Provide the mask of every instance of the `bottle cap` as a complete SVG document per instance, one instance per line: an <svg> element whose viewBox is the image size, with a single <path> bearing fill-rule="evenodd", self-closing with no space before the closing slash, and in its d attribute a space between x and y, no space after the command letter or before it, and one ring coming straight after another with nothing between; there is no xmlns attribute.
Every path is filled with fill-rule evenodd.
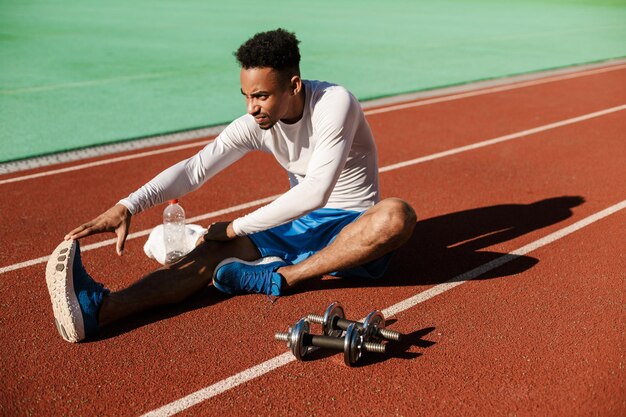
<svg viewBox="0 0 626 417"><path fill-rule="evenodd" d="M176 204L180 201L177 199L171 199L173 200L168 200L168 204Z"/></svg>

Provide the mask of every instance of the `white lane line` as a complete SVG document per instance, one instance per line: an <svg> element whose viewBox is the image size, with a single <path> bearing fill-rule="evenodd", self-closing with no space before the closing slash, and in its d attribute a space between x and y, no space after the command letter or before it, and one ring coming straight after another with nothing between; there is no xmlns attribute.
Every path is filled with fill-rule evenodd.
<svg viewBox="0 0 626 417"><path fill-rule="evenodd" d="M224 129L225 125L201 128L189 129L183 131L147 136L131 140L91 146L84 148L66 151L20 160L0 163L0 176L26 171L31 171L38 168L57 166L70 163L83 163L87 160L99 158L103 161L105 157L114 158L125 153L138 153L149 148L155 148L159 146L173 146L177 144L203 140L214 137Z"/></svg>
<svg viewBox="0 0 626 417"><path fill-rule="evenodd" d="M615 112L626 109L626 104L568 119L531 129L500 137L479 142L474 144L461 147L394 164L379 168L379 172L382 173L434 160L511 140L552 129L598 117ZM275 195L265 198L245 203L228 208L204 214L187 220L190 223L238 211L259 205L268 203L276 198L280 195ZM42 263L47 262L48 257L42 257L0 268L0 274ZM81 247L81 251L84 252L116 243L116 238L106 240ZM139 237L148 235L152 229L147 229L139 232L132 233L127 236L127 241Z"/></svg>
<svg viewBox="0 0 626 417"><path fill-rule="evenodd" d="M142 417L155 417L170 416L185 410L208 399L216 396L226 391L236 387L244 383L268 373L289 363L294 361L295 357L291 353L287 352L257 365L223 380L217 383L197 391L177 401L171 403L160 408L142 415Z"/></svg>
<svg viewBox="0 0 626 417"><path fill-rule="evenodd" d="M626 68L626 64L611 67L577 73L567 74L533 80L506 85L499 86L473 91L455 94L449 96L437 97L430 99L393 105L378 109L374 109L366 111L366 115L370 115L400 110L461 99L487 94L538 85L555 81L559 81L607 72Z"/></svg>
<svg viewBox="0 0 626 417"><path fill-rule="evenodd" d="M197 147L203 146L212 141L210 140L202 140L202 141L170 147L152 151L147 151L135 154L112 158L82 164L58 169L51 170L23 176L0 180L0 185L10 183L16 182L63 173L75 171L123 161L146 157L166 153Z"/></svg>
<svg viewBox="0 0 626 417"><path fill-rule="evenodd" d="M529 253L537 249L547 245L589 225L595 222L626 208L626 200L625 200L606 209L589 216L571 225L550 234L489 262L457 276L441 284L435 286L425 291L391 306L382 311L385 316L393 316L435 296L475 278Z"/></svg>
<svg viewBox="0 0 626 417"><path fill-rule="evenodd" d="M279 194L234 206L228 208L215 211L187 219L187 223L192 223L250 208L260 205L269 203L280 196L280 194ZM47 262L49 256L46 256L15 264L0 268L0 274L32 266L38 264ZM113 238L83 246L81 246L81 252L85 252L107 246L116 244L118 238ZM140 237L149 235L152 229L146 229L141 231L130 233L127 237L127 241Z"/></svg>
<svg viewBox="0 0 626 417"><path fill-rule="evenodd" d="M460 285L476 278L487 272L495 269L526 254L556 241L608 216L626 208L626 199L608 208L594 214L511 252L471 270L454 277L446 282L439 284L391 306L382 311L386 318L405 311L417 305ZM142 415L142 417L164 417L173 415L214 397L253 379L262 376L296 360L289 352L275 357L177 400Z"/></svg>
<svg viewBox="0 0 626 417"><path fill-rule="evenodd" d="M428 99L421 99L400 104L394 104L372 109L364 110L365 115L372 115L445 102L498 92L505 91L548 83L618 70L626 68L626 64L622 64L603 68L552 76L524 82L516 82L511 84L493 87ZM143 152L136 154L119 157L111 158L60 169L55 169L38 173L0 180L0 185L53 175L68 172L129 160L171 152L183 149L203 146L211 141L203 141L180 146L175 146L149 152Z"/></svg>
<svg viewBox="0 0 626 417"><path fill-rule="evenodd" d="M406 161L386 166L380 169L379 172L385 172L408 166L417 164L476 149L527 136L560 127L572 124L626 109L626 104L614 107L572 118L526 130L503 136L460 147L437 153Z"/></svg>

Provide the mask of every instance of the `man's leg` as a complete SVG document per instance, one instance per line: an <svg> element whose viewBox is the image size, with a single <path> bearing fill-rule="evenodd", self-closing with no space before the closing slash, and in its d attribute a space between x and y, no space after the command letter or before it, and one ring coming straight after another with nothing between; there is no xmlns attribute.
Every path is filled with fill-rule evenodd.
<svg viewBox="0 0 626 417"><path fill-rule="evenodd" d="M129 315L155 307L181 301L208 285L211 281L214 270L218 263L227 258L234 257L249 261L256 260L261 256L255 245L246 236L225 242L205 242L171 266L157 270L147 275L127 288L104 296L99 314L99 322L101 326L111 323Z"/></svg>
<svg viewBox="0 0 626 417"><path fill-rule="evenodd" d="M410 205L402 200L395 198L390 198L382 201L368 210L355 221L344 228L331 244L309 258L297 264L281 267L277 271L285 280L285 285L282 292L288 292L290 287L308 279L316 278L329 273L355 267L374 260L396 249L406 242L411 236L416 223L416 214Z"/></svg>
<svg viewBox="0 0 626 417"><path fill-rule="evenodd" d="M211 242L202 244L168 268L163 268L151 273L122 291L111 293L101 284L93 280L82 264L79 242L70 240L61 242L55 249L49 259L46 268L46 282L51 299L56 328L62 337L68 342L78 342L95 334L100 326L113 322L134 313L162 305L178 302L189 296L210 282L215 268L219 262L228 257L237 257L250 260L259 258L260 254L249 238L239 238L228 242Z"/></svg>

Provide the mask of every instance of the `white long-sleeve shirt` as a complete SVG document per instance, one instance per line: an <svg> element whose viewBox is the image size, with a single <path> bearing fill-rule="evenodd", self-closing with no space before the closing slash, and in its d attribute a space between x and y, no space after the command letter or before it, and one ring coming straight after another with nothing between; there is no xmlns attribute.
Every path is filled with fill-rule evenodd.
<svg viewBox="0 0 626 417"><path fill-rule="evenodd" d="M177 198L198 188L213 176L251 151L258 150L273 154L280 165L288 172L291 189L272 202L244 216L234 220L233 225L236 234L241 236L265 230L288 222L322 207L364 211L379 201L378 166L376 147L372 134L357 99L341 86L323 82L304 80L305 104L302 118L297 123L287 124L279 121L272 128L264 130L259 127L252 116L247 114L237 119L227 126L218 137L195 155L165 170L128 197L119 201L134 214L167 200Z"/></svg>

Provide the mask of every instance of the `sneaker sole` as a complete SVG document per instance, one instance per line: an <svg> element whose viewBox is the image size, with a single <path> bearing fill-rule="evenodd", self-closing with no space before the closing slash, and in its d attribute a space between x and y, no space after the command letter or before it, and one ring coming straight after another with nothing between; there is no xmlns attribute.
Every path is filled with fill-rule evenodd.
<svg viewBox="0 0 626 417"><path fill-rule="evenodd" d="M230 263L237 262L249 265L262 265L270 263L279 261L284 262L281 258L273 256L269 256L253 261L245 261L235 257L227 258L222 261L215 267L213 275L212 282L215 287L222 292L229 294L231 294L215 282L215 277L218 269L225 265Z"/></svg>
<svg viewBox="0 0 626 417"><path fill-rule="evenodd" d="M75 343L84 339L85 335L84 324L81 309L73 287L73 264L77 243L73 240L67 240L58 245L49 258L46 269L46 281L49 294L51 299L56 328L63 339L69 342Z"/></svg>

